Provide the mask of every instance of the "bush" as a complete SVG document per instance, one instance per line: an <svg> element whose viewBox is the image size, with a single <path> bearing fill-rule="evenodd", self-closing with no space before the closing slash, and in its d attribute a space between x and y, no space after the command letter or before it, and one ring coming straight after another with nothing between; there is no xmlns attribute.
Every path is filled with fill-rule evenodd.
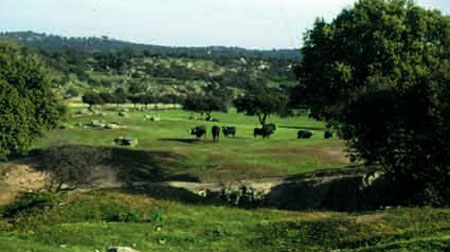
<svg viewBox="0 0 450 252"><path fill-rule="evenodd" d="M49 173L50 177L50 182L47 189L52 192L58 192L62 190L72 190L84 186L89 186L99 179L101 165L106 164L110 157L110 151L104 149L84 146L70 146L60 146L52 147L43 151L40 158L39 168L44 171Z"/></svg>
<svg viewBox="0 0 450 252"><path fill-rule="evenodd" d="M59 196L49 193L43 192L41 193L27 193L23 195L20 199L4 207L0 215L4 218L17 218L21 215L32 213L44 212L46 208L50 208L56 205L60 200Z"/></svg>

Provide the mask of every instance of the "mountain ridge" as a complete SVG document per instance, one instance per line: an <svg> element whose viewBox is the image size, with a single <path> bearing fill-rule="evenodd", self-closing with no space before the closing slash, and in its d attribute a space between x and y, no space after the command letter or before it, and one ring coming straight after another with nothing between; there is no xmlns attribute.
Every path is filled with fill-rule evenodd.
<svg viewBox="0 0 450 252"><path fill-rule="evenodd" d="M30 31L19 31L15 32L0 32L0 39L9 39L18 41L26 46L39 49L54 50L68 49L90 51L115 51L129 49L140 52L147 52L153 55L181 56L198 58L199 57L213 57L218 56L235 58L238 57L245 57L269 59L300 60L302 57L300 49L275 49L269 50L249 49L238 47L216 46L193 47L181 46L168 46L129 42L112 38L106 36L96 37L66 37L55 35Z"/></svg>

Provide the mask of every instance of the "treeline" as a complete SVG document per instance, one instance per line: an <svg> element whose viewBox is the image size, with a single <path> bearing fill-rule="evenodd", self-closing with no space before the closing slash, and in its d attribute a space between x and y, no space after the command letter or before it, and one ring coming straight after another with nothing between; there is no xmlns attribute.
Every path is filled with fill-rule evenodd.
<svg viewBox="0 0 450 252"><path fill-rule="evenodd" d="M54 35L48 35L44 33L37 33L28 31L26 32L8 32L0 33L0 38L5 38L17 40L27 46L40 49L49 50L64 50L69 48L84 51L117 51L127 49L131 49L140 52L148 51L155 56L164 55L178 57L204 58L227 57L231 58L244 57L263 59L282 59L297 60L301 58L300 50L294 49L268 50L252 50L236 47L210 46L208 47L173 47L132 43L109 38L105 36L99 37L70 37L70 38Z"/></svg>
<svg viewBox="0 0 450 252"><path fill-rule="evenodd" d="M114 92L98 92L100 93L93 92L89 92L85 93L82 97L82 102L90 106L91 107L95 105L114 104L122 104L131 103L135 105L140 104L145 105L161 103L162 104L181 104L185 102L185 97L170 94L159 96L153 95L148 93L138 94L127 94L125 90L121 88L117 88Z"/></svg>

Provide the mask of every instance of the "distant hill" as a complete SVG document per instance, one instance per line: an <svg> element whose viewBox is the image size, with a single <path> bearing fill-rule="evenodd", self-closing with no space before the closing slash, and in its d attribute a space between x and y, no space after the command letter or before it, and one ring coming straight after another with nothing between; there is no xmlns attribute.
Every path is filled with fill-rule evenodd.
<svg viewBox="0 0 450 252"><path fill-rule="evenodd" d="M48 35L44 33L37 33L29 31L25 32L6 32L0 33L0 39L10 39L19 41L26 46L46 50L56 50L67 49L89 51L115 51L129 49L139 52L146 52L152 55L162 55L180 57L205 58L221 56L230 58L245 57L268 59L295 60L293 61L301 60L301 53L299 49L260 50L252 50L236 47L210 46L211 47L175 47L152 45L127 42L109 38L105 36L100 38L96 37L73 37L69 38L55 35Z"/></svg>

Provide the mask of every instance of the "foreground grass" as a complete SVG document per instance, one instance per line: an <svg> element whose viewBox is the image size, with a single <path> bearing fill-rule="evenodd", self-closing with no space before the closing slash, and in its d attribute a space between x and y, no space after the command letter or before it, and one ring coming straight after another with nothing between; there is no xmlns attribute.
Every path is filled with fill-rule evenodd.
<svg viewBox="0 0 450 252"><path fill-rule="evenodd" d="M108 246L119 245L135 247L143 252L150 251L328 251L342 249L339 251L443 251L450 246L450 209L414 208L398 208L368 213L304 212L294 212L265 209L247 210L222 206L186 204L152 198L142 193L133 193L122 191L97 191L86 193L76 193L62 199L47 207L36 207L22 211L7 219L0 221L0 251L43 251L104 251Z"/></svg>
<svg viewBox="0 0 450 252"><path fill-rule="evenodd" d="M157 159L158 167L163 166L166 174L177 175L188 175L202 181L238 179L273 176L284 176L324 169L344 168L349 164L343 152L344 143L336 138L328 140L323 139L324 123L312 120L306 117L281 118L274 116L269 119L279 125L276 133L269 139L253 139L253 129L259 126L256 117L250 117L231 111L227 113L214 113L213 116L220 119L220 123L215 123L203 121L189 120L191 113L179 110L136 112L130 112L128 117L119 117L116 112L109 110L104 110L104 116L71 116L68 120L68 125L75 125L80 122L85 123L95 120L103 120L107 122L116 122L127 127L124 129L104 130L72 128L55 130L39 143L36 148L51 146L57 144L80 144L113 148L113 139L121 136L139 138L139 145L135 148L126 149L122 151L123 157L133 157L122 162L134 162L134 168L148 169L150 164ZM226 138L222 137L220 143L212 143L210 129L212 125L226 126L233 125L237 127L237 138ZM199 125L206 125L208 129L208 136L206 140L194 141L192 136L185 131ZM314 134L311 140L296 140L297 129L310 129ZM161 121L157 122L144 121L144 115L157 115L161 116ZM81 109L73 107L72 113Z"/></svg>

